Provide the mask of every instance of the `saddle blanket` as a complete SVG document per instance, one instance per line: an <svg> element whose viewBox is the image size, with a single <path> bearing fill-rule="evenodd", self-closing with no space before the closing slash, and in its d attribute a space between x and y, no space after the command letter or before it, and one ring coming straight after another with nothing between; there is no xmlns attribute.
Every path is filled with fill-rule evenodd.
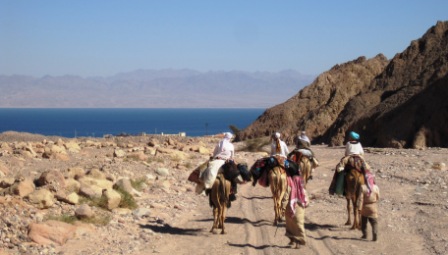
<svg viewBox="0 0 448 255"><path fill-rule="evenodd" d="M208 189L212 187L214 183L219 170L224 164L225 160L216 159L214 160L209 161L208 166L204 171L200 173L200 178L203 182L205 189Z"/></svg>

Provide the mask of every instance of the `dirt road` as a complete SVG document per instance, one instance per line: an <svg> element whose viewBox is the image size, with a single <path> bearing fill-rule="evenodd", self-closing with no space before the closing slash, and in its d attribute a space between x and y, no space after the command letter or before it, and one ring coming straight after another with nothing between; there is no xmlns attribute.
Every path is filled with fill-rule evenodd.
<svg viewBox="0 0 448 255"><path fill-rule="evenodd" d="M206 197L189 194L200 200L193 211L183 214L171 224L161 225L149 224L145 226L162 235L162 237L150 245L148 249L137 254L254 254L433 254L442 254L448 250L444 241L447 231L439 225L448 223L446 211L447 206L446 191L446 172L431 169L431 164L444 160L447 150L419 151L395 151L383 150L373 151L366 156L376 173L377 182L381 190L379 229L379 242L372 242L369 228L369 239L362 241L360 230L351 230L349 226L344 225L347 219L346 202L344 198L329 195L327 190L333 174L331 170L343 154L343 148L316 147L315 152L319 157L321 166L316 170L315 178L310 181L307 188L311 199L311 204L306 210L306 218L307 244L297 250L288 246L284 225L277 227L273 226L273 201L269 188L248 184L241 186L238 199L228 211L226 221L227 235L209 233L212 223L212 212ZM445 199L436 207L428 198L435 189ZM439 181L441 185L429 185L434 178Z"/></svg>
<svg viewBox="0 0 448 255"><path fill-rule="evenodd" d="M430 148L422 150L365 148L367 161L371 166L381 193L379 227L379 240L372 243L370 232L367 240L361 240L361 232L344 225L347 219L346 198L328 195L328 190L333 174L332 170L344 153L344 147L312 146L320 162L313 179L307 185L310 203L306 210L305 224L307 243L299 249L293 249L288 244L283 223L277 227L273 225L274 211L270 189L248 184L240 186L238 198L228 210L226 221L227 235L209 233L212 226L212 212L207 197L195 194L193 184L187 181L188 175L195 166L200 165L208 156L187 150L185 161L175 160L168 154L161 154L149 161L142 162L135 160L111 161L110 157L114 152L114 148L107 146L86 147L80 153L72 154L69 161L19 157L12 153L2 157L3 165L9 167L10 173L35 174L51 169L66 169L77 165L87 170L98 166L107 166L104 171L112 171L119 176L135 177L150 175L156 178L136 198L139 208L135 210L117 209L110 212L111 220L106 226L86 225L78 226L77 235L61 246L41 246L29 243L1 251L5 254L43 254L85 255L122 254L140 255L145 254L189 255L214 254L358 254L448 254L448 187L448 172L446 168L448 148ZM15 208L3 207L2 218L7 217L8 222L24 222L26 215L15 214L15 209L21 210L18 203ZM244 161L251 165L260 157L260 153L237 151L237 162ZM73 212L76 206L60 203L56 207L38 212L39 216L56 212ZM126 145L132 143L135 148L146 145L148 139L138 138L124 138L120 143ZM217 140L205 138L192 143L212 148ZM159 168L166 168L170 172L168 176L159 176L154 172ZM13 225L4 225L3 231L7 231Z"/></svg>

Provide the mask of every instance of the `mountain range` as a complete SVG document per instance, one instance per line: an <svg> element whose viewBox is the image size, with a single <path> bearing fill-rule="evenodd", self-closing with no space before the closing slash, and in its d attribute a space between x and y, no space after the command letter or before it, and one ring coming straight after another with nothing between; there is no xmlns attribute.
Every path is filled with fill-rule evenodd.
<svg viewBox="0 0 448 255"><path fill-rule="evenodd" d="M5 108L143 108L267 108L282 102L312 81L316 77L312 75L305 75L293 70L287 70L279 72L209 71L211 72L200 72L193 70L185 69L179 70L166 69L162 70L138 70L107 77L91 77L85 78L78 76L46 76L39 78L20 75L0 76L0 107Z"/></svg>

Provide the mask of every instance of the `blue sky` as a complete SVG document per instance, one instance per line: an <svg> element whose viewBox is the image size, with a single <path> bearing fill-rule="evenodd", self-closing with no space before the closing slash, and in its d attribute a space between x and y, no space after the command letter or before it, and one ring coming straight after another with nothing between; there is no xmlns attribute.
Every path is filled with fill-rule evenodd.
<svg viewBox="0 0 448 255"><path fill-rule="evenodd" d="M406 49L412 40L419 38L439 20L448 20L448 0L380 0L314 1L292 0L274 1L252 0L198 1L192 0L102 1L66 0L43 1L0 0L0 75L24 74L38 77L49 75L109 76L117 73L143 69L187 68L202 71L278 71L288 69L297 70L304 74L320 74L335 65L352 60L360 56L372 57L382 52L389 58Z"/></svg>

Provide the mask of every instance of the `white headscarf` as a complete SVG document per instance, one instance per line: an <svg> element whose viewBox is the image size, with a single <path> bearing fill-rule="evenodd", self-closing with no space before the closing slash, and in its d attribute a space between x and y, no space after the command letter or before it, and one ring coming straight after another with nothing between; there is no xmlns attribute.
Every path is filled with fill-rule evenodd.
<svg viewBox="0 0 448 255"><path fill-rule="evenodd" d="M224 135L224 137L220 142L219 146L221 150L221 152L225 150L224 149L228 143L229 145L230 143L230 141L233 136L232 133L228 132L225 132Z"/></svg>
<svg viewBox="0 0 448 255"><path fill-rule="evenodd" d="M225 132L224 135L224 139L228 139L229 140L233 137L232 133L228 132Z"/></svg>

